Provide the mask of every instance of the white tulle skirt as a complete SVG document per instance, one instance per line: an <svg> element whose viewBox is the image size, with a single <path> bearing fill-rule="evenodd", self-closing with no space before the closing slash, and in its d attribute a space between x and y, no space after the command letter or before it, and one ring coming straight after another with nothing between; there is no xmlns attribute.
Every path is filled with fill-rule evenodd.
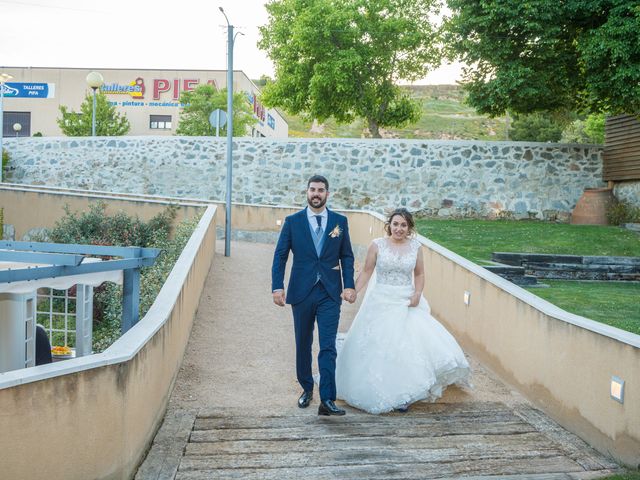
<svg viewBox="0 0 640 480"><path fill-rule="evenodd" d="M447 386L455 383L468 385L469 365L460 347L450 333L436 320L431 316L428 302L422 296L418 307L408 307L410 297L413 292L413 286L394 286L376 283L367 294L350 329L342 342L338 342L338 353L336 369L337 396L350 405L374 414L383 413L420 400L434 401L440 397Z"/></svg>

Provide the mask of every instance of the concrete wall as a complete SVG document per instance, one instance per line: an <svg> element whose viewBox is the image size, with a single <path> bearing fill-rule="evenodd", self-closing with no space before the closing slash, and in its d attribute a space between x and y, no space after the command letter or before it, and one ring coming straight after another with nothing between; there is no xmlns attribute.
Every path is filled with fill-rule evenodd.
<svg viewBox="0 0 640 480"><path fill-rule="evenodd" d="M337 208L383 211L401 205L413 210L441 216L484 216L511 215L517 218L567 218L584 189L602 186L602 146L512 142L332 139L239 139L234 142L233 201L254 204L295 205L304 203L304 190L309 176L319 173L329 178L332 195L332 205ZM226 190L226 145L224 139L196 137L84 137L80 138L6 138L5 146L12 156L7 181L22 184L33 184L223 201Z"/></svg>
<svg viewBox="0 0 640 480"><path fill-rule="evenodd" d="M110 214L119 211L147 220L160 213L169 205L174 205L178 207L177 211L176 222L180 222L187 218L192 218L195 214L203 212L207 205L201 201L190 201L183 199L172 199L148 196L86 191L42 186L33 186L10 184L0 184L0 208L4 209L4 223L12 233L12 240L22 240L24 236L41 229L55 226L56 221L64 215L64 209L66 205L73 211L87 211L90 204L101 201L107 204L106 212Z"/></svg>
<svg viewBox="0 0 640 480"><path fill-rule="evenodd" d="M145 317L126 334L103 353L42 366L0 374L0 477L21 479L58 478L83 480L92 479L130 479L143 458L164 415L171 390L181 363L202 289L213 258L215 247L215 206L207 209L156 300Z"/></svg>

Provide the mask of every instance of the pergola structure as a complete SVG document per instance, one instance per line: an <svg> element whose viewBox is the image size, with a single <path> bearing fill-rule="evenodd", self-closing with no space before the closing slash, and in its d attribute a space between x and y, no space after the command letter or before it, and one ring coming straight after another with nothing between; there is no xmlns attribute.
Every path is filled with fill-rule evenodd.
<svg viewBox="0 0 640 480"><path fill-rule="evenodd" d="M39 265L4 270L0 271L0 283L7 283L118 270L123 270L122 329L123 334L139 321L140 286L140 272L142 267L153 265L161 250L154 248L107 246L11 241L0 241L0 261L9 262L21 262ZM104 257L121 257L97 262L86 262L85 260L89 255Z"/></svg>

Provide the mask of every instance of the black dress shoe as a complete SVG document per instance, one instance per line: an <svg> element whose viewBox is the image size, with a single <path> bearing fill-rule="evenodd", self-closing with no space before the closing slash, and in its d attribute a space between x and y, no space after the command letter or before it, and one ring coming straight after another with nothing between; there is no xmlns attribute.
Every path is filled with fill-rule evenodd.
<svg viewBox="0 0 640 480"><path fill-rule="evenodd" d="M304 391L298 400L298 407L301 408L305 408L309 406L313 397L313 392L312 390L310 391Z"/></svg>
<svg viewBox="0 0 640 480"><path fill-rule="evenodd" d="M332 400L323 400L320 404L318 410L318 415L331 416L342 416L346 414L345 410L338 408Z"/></svg>

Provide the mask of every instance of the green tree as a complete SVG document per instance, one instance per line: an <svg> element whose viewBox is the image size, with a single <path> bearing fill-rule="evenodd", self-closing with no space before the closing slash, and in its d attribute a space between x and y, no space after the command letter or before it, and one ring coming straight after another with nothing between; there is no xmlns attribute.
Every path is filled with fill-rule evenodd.
<svg viewBox="0 0 640 480"><path fill-rule="evenodd" d="M563 126L552 118L548 113L534 113L514 116L514 120L510 132L510 139L517 141L554 142L558 142L561 138L563 130Z"/></svg>
<svg viewBox="0 0 640 480"><path fill-rule="evenodd" d="M109 104L107 97L101 92L97 92L96 99L96 136L117 136L126 135L130 130L130 125L126 115L122 115L116 112L115 106ZM77 113L63 105L59 107L61 113L61 117L57 119L57 123L64 134L68 136L92 136L93 93L88 93L80 107L80 112Z"/></svg>
<svg viewBox="0 0 640 480"><path fill-rule="evenodd" d="M585 119L578 119L569 124L562 133L561 141L565 143L588 143L603 144L605 140L605 114L591 114Z"/></svg>
<svg viewBox="0 0 640 480"><path fill-rule="evenodd" d="M227 110L227 89L217 90L214 86L207 84L198 85L193 91L181 92L180 101L185 105L180 113L180 121L176 131L176 135L197 136L208 136L215 135L215 129L209 124L209 116L215 109ZM233 94L233 136L246 136L247 128L255 124L256 120L245 93L239 92ZM220 135L226 135L226 125L220 129Z"/></svg>
<svg viewBox="0 0 640 480"><path fill-rule="evenodd" d="M576 119L568 125L565 128L562 133L561 140L559 140L563 143L591 143L587 135L584 130L585 122L583 119Z"/></svg>
<svg viewBox="0 0 640 480"><path fill-rule="evenodd" d="M425 76L430 69L439 65L441 60L439 29L434 26L431 18L437 11L437 0L271 0L265 5L270 19L268 24L260 28L261 36L258 46L267 52L275 67L275 80L266 84L261 98L266 105L281 108L291 114L300 114L308 120L316 119L321 122L332 117L339 123L347 124L358 118L364 118L372 137L380 137L379 127L399 127L419 120L421 111L420 105L396 85L399 80L413 81Z"/></svg>
<svg viewBox="0 0 640 480"><path fill-rule="evenodd" d="M593 114L588 116L585 122L585 132L590 140L591 143L597 143L604 144L605 140L605 114Z"/></svg>
<svg viewBox="0 0 640 480"><path fill-rule="evenodd" d="M480 112L496 116L505 112L528 113L536 111L575 110L587 112L598 112L640 114L640 7L637 1L621 0L527 0L478 1L474 0L446 0L453 13L447 23L447 38L452 54L470 66L463 71L463 83L468 93L468 102Z"/></svg>

